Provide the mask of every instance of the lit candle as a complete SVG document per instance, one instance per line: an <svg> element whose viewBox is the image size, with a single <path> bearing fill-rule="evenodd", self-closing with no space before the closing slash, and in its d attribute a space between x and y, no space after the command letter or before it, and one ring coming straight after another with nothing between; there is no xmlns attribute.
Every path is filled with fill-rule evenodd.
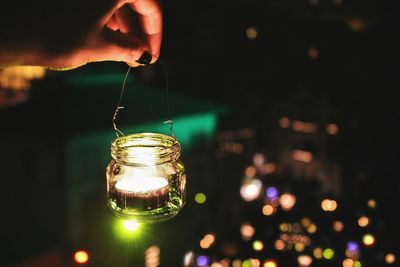
<svg viewBox="0 0 400 267"><path fill-rule="evenodd" d="M136 177L134 178L124 179L116 182L112 187L110 191L110 198L114 199L117 205L123 209L148 210L159 208L167 203L169 199L169 195L168 182L166 178L162 177L142 177L138 178Z"/></svg>

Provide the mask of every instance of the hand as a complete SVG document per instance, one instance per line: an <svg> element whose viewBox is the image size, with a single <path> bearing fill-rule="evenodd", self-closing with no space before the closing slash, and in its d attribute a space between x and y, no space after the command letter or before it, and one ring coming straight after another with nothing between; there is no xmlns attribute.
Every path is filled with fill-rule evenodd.
<svg viewBox="0 0 400 267"><path fill-rule="evenodd" d="M3 21L10 23L10 27L3 27L3 31L10 36L4 44L0 43L0 65L34 65L43 66L55 69L63 69L76 68L89 62L102 61L122 61L134 67L140 65L137 60L143 64L154 63L159 56L162 36L162 12L157 0L64 0L60 1L46 0L46 4L39 7L35 4L30 11L49 15L41 17L39 13L34 16L35 20L29 20L24 13L15 19L15 13ZM28 28L21 28L19 34L9 34L13 29L12 20L25 21ZM15 40L18 45L13 44L13 36Z"/></svg>

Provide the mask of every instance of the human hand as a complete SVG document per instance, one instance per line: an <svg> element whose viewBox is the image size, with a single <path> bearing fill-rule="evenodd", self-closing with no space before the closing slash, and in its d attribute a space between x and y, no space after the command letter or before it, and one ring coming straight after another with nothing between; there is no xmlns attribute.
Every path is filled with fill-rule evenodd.
<svg viewBox="0 0 400 267"><path fill-rule="evenodd" d="M0 65L35 65L48 67L54 69L65 69L76 68L89 62L104 61L122 61L134 67L155 62L159 57L162 35L162 12L157 0L74 0L59 1L46 0L42 7L32 6L34 12L44 12L50 16L42 18L35 17L34 24L24 13L20 16L19 20L25 20L31 24L29 29L22 28L21 33L26 42L17 46L13 45L13 34L6 44L0 44ZM10 20L18 20L12 14ZM29 34L32 30L36 34ZM59 2L53 5L52 2ZM16 41L21 37L17 36Z"/></svg>

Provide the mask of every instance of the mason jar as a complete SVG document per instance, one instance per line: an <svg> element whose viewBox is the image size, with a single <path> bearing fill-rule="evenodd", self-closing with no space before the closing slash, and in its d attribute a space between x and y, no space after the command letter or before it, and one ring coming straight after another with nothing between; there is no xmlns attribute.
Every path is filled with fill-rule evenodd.
<svg viewBox="0 0 400 267"><path fill-rule="evenodd" d="M185 201L185 194L186 178L184 166L180 159L180 143L174 138L167 135L156 133L139 133L120 137L113 141L111 148L111 153L112 159L107 168L106 173L107 180L108 206L119 216L144 222L150 222L166 220L176 215L184 205Z"/></svg>

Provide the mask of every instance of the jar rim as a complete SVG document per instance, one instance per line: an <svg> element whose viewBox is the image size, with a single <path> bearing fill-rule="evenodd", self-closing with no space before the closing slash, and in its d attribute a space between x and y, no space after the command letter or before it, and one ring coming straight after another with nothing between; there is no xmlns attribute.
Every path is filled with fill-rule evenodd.
<svg viewBox="0 0 400 267"><path fill-rule="evenodd" d="M111 147L111 157L118 162L130 165L156 165L171 161L176 161L180 155L180 144L174 137L159 133L146 132L144 133L137 133L119 137L112 142Z"/></svg>

